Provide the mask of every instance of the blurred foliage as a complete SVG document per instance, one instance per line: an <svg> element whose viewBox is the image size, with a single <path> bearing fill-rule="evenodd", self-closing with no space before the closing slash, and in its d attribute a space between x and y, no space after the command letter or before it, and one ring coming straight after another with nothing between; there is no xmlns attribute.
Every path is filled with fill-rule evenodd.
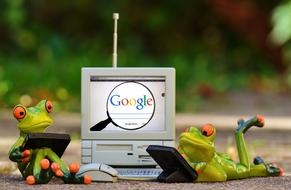
<svg viewBox="0 0 291 190"><path fill-rule="evenodd" d="M218 95L222 95L227 92L237 90L274 91L281 87L276 81L280 80L280 76L259 49L246 41L237 33L232 30L211 11L206 1L177 1L173 0L152 2L148 1L132 1L128 0L112 2L107 1L79 0L68 1L44 0L33 1L15 0L5 0L0 2L0 101L1 107L10 107L20 102L35 102L42 98L46 98L54 100L58 108L69 111L80 111L80 77L81 67L93 66L98 67L111 66L112 35L113 29L112 12L120 12L118 31L119 35L118 44L118 66L123 67L176 67L177 111L195 111L203 100ZM270 12L275 5L272 1L268 3L263 1L266 13Z"/></svg>
<svg viewBox="0 0 291 190"><path fill-rule="evenodd" d="M274 42L278 44L283 44L290 40L291 36L291 1L287 1L289 2L285 2L277 7L276 8L273 13L272 20L274 27L271 35Z"/></svg>
<svg viewBox="0 0 291 190"><path fill-rule="evenodd" d="M282 55L285 62L291 62L291 2L290 0L286 0L281 2L273 11L272 18L273 29L270 36L273 43L274 43L279 46L283 45L283 48ZM287 82L290 87L291 85L291 69L289 68L287 79Z"/></svg>

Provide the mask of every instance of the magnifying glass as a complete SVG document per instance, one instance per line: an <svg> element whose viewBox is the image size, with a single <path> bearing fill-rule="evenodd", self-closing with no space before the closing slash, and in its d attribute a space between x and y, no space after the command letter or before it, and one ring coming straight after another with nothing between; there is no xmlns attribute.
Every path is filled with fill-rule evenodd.
<svg viewBox="0 0 291 190"><path fill-rule="evenodd" d="M134 130L139 129L145 126L152 118L154 114L155 110L155 100L153 95L149 88L143 84L136 82L132 81L128 81L120 84L115 87L110 93L107 99L106 107L107 111L106 111L108 118L105 120L101 121L92 127L91 126L90 131L100 131L104 129L109 123L113 123L116 126L126 130Z"/></svg>

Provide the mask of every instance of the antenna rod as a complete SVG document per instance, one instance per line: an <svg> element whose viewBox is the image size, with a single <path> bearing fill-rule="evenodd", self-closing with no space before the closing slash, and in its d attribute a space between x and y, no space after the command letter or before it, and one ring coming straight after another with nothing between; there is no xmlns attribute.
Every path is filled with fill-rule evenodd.
<svg viewBox="0 0 291 190"><path fill-rule="evenodd" d="M116 68L117 66L117 21L119 18L119 14L117 13L113 13L114 25L113 41L113 48L112 63L112 67Z"/></svg>

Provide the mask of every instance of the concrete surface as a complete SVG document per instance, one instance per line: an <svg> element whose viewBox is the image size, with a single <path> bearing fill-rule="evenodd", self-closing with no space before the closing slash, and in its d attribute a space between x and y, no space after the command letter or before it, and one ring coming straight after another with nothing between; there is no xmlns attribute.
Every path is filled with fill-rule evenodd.
<svg viewBox="0 0 291 190"><path fill-rule="evenodd" d="M88 189L97 190L95 189L110 190L116 189L125 190L136 190L134 189L143 190L159 189L162 190L175 190L179 189L184 190L191 190L195 189L200 190L206 190L210 189L221 190L229 189L234 190L251 189L258 190L263 189L265 190L274 189L278 190L283 189L291 189L291 182L290 177L277 177L259 178L255 178L239 180L235 180L226 182L214 183L177 183L167 184L155 182L149 182L127 181L120 181L116 183L94 183L90 185L77 185L63 184L57 179L52 181L48 184L42 185L38 185L30 186L25 184L19 177L6 175L5 176L1 175L0 178L1 189L10 190L15 190L24 189L28 190L33 189L52 190L67 190L72 189L76 190L81 189Z"/></svg>

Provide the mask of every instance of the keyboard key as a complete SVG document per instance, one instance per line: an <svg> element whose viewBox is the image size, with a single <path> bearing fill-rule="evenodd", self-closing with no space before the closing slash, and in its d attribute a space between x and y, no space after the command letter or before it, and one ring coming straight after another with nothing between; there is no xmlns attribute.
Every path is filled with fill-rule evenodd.
<svg viewBox="0 0 291 190"><path fill-rule="evenodd" d="M137 168L139 169L131 168L120 168L115 170L119 171L118 172L118 175L121 176L125 177L140 178L155 178L159 176L162 171L162 169L155 169L157 168L151 169L143 169Z"/></svg>

